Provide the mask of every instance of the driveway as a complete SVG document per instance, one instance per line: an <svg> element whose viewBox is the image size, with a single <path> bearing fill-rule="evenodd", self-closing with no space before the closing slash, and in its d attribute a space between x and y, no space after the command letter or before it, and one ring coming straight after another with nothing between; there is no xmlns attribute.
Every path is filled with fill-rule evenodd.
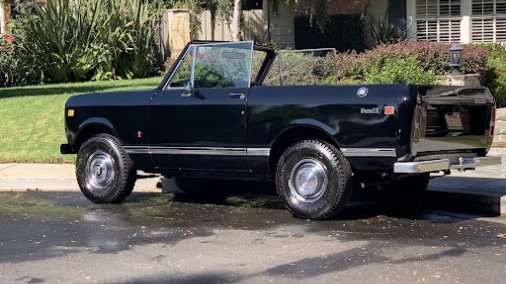
<svg viewBox="0 0 506 284"><path fill-rule="evenodd" d="M135 193L123 205L95 205L84 199L79 192L46 192L0 193L0 283L114 283L137 282L216 283L229 282L262 283L270 282L279 283L376 283L380 282L411 283L419 282L458 283L501 283L506 279L506 239L499 238L506 232L506 218L456 213L443 208L429 209L407 216L397 216L373 202L353 201L335 221L314 221L295 219L285 210L277 197L266 191L255 195L243 193L223 193L209 197L184 197L158 193Z"/></svg>

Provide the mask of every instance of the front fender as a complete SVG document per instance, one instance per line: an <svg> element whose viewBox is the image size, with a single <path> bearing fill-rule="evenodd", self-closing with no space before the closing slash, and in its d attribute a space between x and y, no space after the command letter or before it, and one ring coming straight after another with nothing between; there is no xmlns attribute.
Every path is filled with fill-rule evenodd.
<svg viewBox="0 0 506 284"><path fill-rule="evenodd" d="M80 141L87 138L83 136L89 136L96 133L109 133L117 137L118 137L117 132L115 128L111 122L107 119L102 117L90 117L79 124L77 129L74 134L69 137L69 144L73 146Z"/></svg>

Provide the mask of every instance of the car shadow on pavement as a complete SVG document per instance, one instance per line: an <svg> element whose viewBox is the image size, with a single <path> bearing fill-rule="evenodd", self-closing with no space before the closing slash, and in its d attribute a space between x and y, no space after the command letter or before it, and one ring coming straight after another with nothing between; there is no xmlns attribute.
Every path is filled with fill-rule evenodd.
<svg viewBox="0 0 506 284"><path fill-rule="evenodd" d="M430 183L426 198L426 204L428 207L460 212L481 214L487 216L498 216L505 211L506 201L506 179L496 178L454 176L447 176L445 177L432 179Z"/></svg>
<svg viewBox="0 0 506 284"><path fill-rule="evenodd" d="M434 209L457 213L466 213L469 218L498 216L501 195L490 195L486 197L473 195L468 192L447 192L439 190L428 190L422 208L415 208L411 210L399 209L389 202L385 202L381 190L359 189L354 191L350 201L344 210L331 220L352 220L369 218L381 215L403 218L416 219L424 218L424 211ZM173 192L169 187L166 192L173 194L173 202L201 204L208 204L254 208L286 210L284 203L277 195L273 182L258 182L242 183L226 182L221 186L213 186L191 194ZM460 183L467 184L471 182L477 183L476 178L457 177ZM478 183L485 184L495 180L491 179L483 179ZM445 180L445 182L455 182L452 180Z"/></svg>

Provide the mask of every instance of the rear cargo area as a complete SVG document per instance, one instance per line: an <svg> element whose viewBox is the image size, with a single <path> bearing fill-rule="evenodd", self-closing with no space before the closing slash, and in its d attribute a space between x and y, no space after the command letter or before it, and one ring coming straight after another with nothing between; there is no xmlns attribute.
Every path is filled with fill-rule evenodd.
<svg viewBox="0 0 506 284"><path fill-rule="evenodd" d="M432 155L440 153L448 154L455 153L471 153L484 154L491 144L493 138L489 135L491 115L492 110L495 106L493 98L487 88L477 87L466 87L421 86L418 87L419 103L422 109L420 140L414 143L414 148L416 148L417 156Z"/></svg>

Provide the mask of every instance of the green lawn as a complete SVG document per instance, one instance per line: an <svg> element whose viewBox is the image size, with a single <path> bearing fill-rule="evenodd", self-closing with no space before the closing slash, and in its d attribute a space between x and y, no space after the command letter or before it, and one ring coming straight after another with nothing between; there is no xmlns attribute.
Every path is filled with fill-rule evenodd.
<svg viewBox="0 0 506 284"><path fill-rule="evenodd" d="M159 77L143 79L111 81L48 85L42 86L30 86L11 88L0 88L0 163L17 162L27 162L31 163L40 162L56 163L67 162L73 162L75 158L71 155L60 155L59 150L59 145L66 142L64 131L64 104L69 96L81 93L119 90L155 88L162 79Z"/></svg>

